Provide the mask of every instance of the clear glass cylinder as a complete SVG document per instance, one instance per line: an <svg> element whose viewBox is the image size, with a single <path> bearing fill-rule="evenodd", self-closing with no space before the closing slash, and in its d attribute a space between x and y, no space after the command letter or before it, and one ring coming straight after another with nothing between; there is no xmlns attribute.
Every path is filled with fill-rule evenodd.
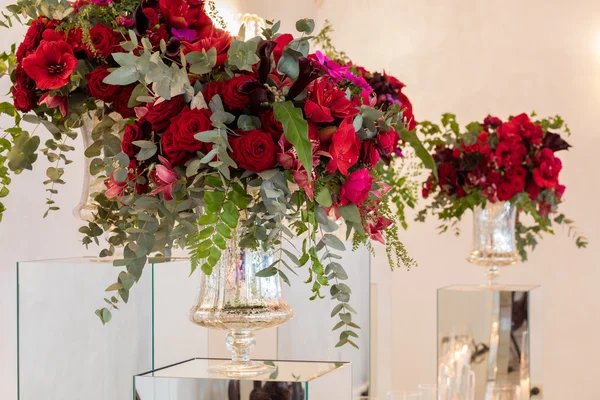
<svg viewBox="0 0 600 400"><path fill-rule="evenodd" d="M274 264L281 256L279 249L270 248L266 251L261 248L243 248L239 246L240 231L235 229L211 275L201 273L199 293L197 303L191 308L189 318L193 323L208 328L226 330L226 346L232 353L232 361L212 368L217 372L232 377L246 377L271 372L274 368L269 365L251 361L250 353L255 343L254 331L279 326L293 317L293 310L287 303L283 295L281 281L278 274L266 277L260 277L256 274Z"/></svg>
<svg viewBox="0 0 600 400"><path fill-rule="evenodd" d="M499 274L499 267L515 264L521 260L517 247L515 230L516 226L517 209L515 205L509 202L488 202L485 208L479 207L473 210L474 221L473 228L473 248L467 259L471 263L487 267L488 280L490 284L494 284Z"/></svg>

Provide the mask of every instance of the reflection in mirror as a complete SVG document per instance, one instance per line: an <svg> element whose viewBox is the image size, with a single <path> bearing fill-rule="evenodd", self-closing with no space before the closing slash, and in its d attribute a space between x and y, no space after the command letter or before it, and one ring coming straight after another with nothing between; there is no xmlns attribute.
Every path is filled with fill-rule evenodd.
<svg viewBox="0 0 600 400"><path fill-rule="evenodd" d="M446 383L450 383L459 390L469 386L470 374L474 374L475 399L530 399L530 338L531 322L530 307L532 291L536 286L453 286L438 290L438 381Z"/></svg>

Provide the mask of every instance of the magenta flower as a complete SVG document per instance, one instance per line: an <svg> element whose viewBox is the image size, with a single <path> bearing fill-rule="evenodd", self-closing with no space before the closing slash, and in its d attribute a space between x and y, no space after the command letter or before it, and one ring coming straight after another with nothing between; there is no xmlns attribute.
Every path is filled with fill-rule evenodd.
<svg viewBox="0 0 600 400"><path fill-rule="evenodd" d="M128 28L133 26L134 24L134 20L131 18L126 17L128 16L117 16L116 19L117 24L120 26Z"/></svg>
<svg viewBox="0 0 600 400"><path fill-rule="evenodd" d="M96 5L101 6L103 7L108 5L108 4L113 2L113 0L92 0L92 4L93 3Z"/></svg>
<svg viewBox="0 0 600 400"><path fill-rule="evenodd" d="M158 156L161 163L156 165L155 170L151 174L152 181L158 186L149 194L154 195L162 192L164 200L168 201L173 200L173 196L172 192L174 184L178 181L178 175L168 160L162 156Z"/></svg>

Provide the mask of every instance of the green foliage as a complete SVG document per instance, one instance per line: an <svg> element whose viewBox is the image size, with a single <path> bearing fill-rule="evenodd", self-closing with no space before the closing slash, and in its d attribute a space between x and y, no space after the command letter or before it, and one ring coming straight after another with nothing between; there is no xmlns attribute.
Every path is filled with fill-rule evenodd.
<svg viewBox="0 0 600 400"><path fill-rule="evenodd" d="M294 147L298 155L300 161L306 170L310 181L312 172L312 146L311 142L308 138L308 124L304 118L302 110L294 106L292 102L288 101L283 103L273 103L273 109L275 117L283 126L285 136Z"/></svg>

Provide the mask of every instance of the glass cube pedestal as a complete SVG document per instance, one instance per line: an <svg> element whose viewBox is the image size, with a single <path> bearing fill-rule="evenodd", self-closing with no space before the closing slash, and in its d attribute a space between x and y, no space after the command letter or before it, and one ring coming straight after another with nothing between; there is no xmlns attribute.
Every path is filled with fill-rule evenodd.
<svg viewBox="0 0 600 400"><path fill-rule="evenodd" d="M266 399L315 400L352 399L352 369L350 363L287 361L262 361L277 368L272 373L250 378L240 379L231 378L208 371L209 367L225 362L225 359L196 358L135 376L134 381L134 400L243 400Z"/></svg>

